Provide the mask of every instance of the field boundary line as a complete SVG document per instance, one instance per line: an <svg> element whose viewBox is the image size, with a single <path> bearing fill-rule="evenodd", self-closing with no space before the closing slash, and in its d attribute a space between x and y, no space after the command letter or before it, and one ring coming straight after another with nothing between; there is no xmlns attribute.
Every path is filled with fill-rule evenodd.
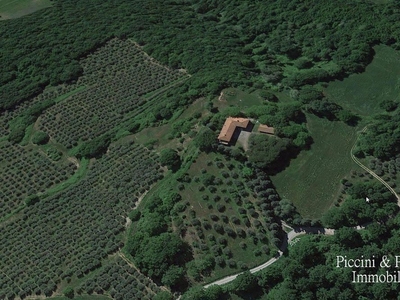
<svg viewBox="0 0 400 300"><path fill-rule="evenodd" d="M12 4L19 1L20 0L15 0L10 2L9 2L0 6L0 9L10 5L11 4Z"/></svg>
<svg viewBox="0 0 400 300"><path fill-rule="evenodd" d="M134 269L140 274L144 276L150 280L153 284L155 284L153 280L149 277L144 274L128 259L122 251L118 251L118 256L124 260L128 265ZM163 291L167 291L170 292L165 286L159 286ZM157 283L156 285L158 286Z"/></svg>

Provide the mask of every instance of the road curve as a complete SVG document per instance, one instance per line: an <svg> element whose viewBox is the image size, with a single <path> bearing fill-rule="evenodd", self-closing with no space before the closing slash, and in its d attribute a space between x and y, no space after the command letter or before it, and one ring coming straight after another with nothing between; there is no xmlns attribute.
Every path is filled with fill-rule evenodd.
<svg viewBox="0 0 400 300"><path fill-rule="evenodd" d="M358 139L358 137L350 151L350 154L353 161L359 166L370 174L379 181L396 197L398 202L398 206L400 206L400 197L390 185L374 172L370 169L364 165L354 156L353 152L356 146ZM368 126L368 125L364 127L360 133L364 133L366 130Z"/></svg>
<svg viewBox="0 0 400 300"><path fill-rule="evenodd" d="M294 228L289 232L287 233L287 237L280 249L277 255L269 260L263 264L249 270L252 274L266 268L278 260L283 254L283 253L287 248L288 244L300 235L313 233L314 234L334 235L335 229L307 227L302 228ZM350 151L351 158L355 163L370 174L379 181L394 195L395 195L398 201L397 203L400 207L400 196L396 193L392 187L373 171L361 163L353 154L353 152L357 144L358 137ZM205 289L213 285L222 285L231 282L244 272L241 272L234 275L228 276L219 280L215 281L204 286ZM357 230L362 230L369 224L365 224L354 227ZM360 134L364 133L367 129L368 125L360 131ZM285 225L291 228L291 227L285 224Z"/></svg>
<svg viewBox="0 0 400 300"><path fill-rule="evenodd" d="M280 248L277 255L266 262L260 265L249 270L252 274L253 273L257 272L266 268L278 260L282 256L284 251L288 248L288 244L296 238L301 235L308 234L316 234L333 235L335 230L333 229L322 228L310 227L303 227L301 228L294 228L289 232L287 233L287 237ZM207 288L213 285L223 285L233 281L240 275L245 272L241 272L236 274L225 277L221 279L208 284L203 287Z"/></svg>

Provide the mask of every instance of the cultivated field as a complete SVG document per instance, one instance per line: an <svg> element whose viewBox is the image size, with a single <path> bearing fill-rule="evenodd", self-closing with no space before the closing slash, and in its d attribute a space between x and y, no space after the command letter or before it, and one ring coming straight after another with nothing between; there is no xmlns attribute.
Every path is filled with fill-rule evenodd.
<svg viewBox="0 0 400 300"><path fill-rule="evenodd" d="M222 155L214 154L207 155L203 152L192 165L188 171L188 176L192 179L190 183L183 182L177 185L183 198L188 202L179 212L179 216L187 230L184 238L193 248L195 258L200 261L210 256L216 258L216 267L214 272L203 279L207 281L243 269L247 269L267 260L275 254L276 248L271 242L273 236L270 231L272 224L267 222L262 210L256 203L257 199L254 191L247 186L250 179L243 176L246 171L241 164L233 160L227 161ZM272 188L268 190L271 195L275 192Z"/></svg>
<svg viewBox="0 0 400 300"><path fill-rule="evenodd" d="M52 6L52 0L0 0L0 20L12 19L20 17L34 12L41 9Z"/></svg>
<svg viewBox="0 0 400 300"><path fill-rule="evenodd" d="M73 300L107 300L112 299L131 300L152 299L156 293L162 290L145 276L137 271L134 266L131 265L118 255L115 255L110 257L108 261L90 277L81 281L75 289ZM54 300L69 300L70 298L63 296L54 296L47 299ZM72 281L68 284L62 285L64 290L68 288L69 286L77 284L77 282ZM39 298L33 300L41 300Z"/></svg>
<svg viewBox="0 0 400 300"><path fill-rule="evenodd" d="M126 261L119 257L113 258L92 277L83 282L78 289L78 291L85 292L91 294L106 294L112 297L112 299L131 300L148 300L153 298L155 294L162 290L145 276L137 271L133 266L129 265Z"/></svg>
<svg viewBox="0 0 400 300"><path fill-rule="evenodd" d="M48 189L53 187L63 182L73 175L76 170L75 164L69 160L61 153L57 158L51 157L52 150L59 152L50 146L47 149L35 146L31 144L25 148L20 145L14 145L6 141L0 142L0 179L2 187L0 191L0 221L8 216L18 209L24 206L24 200L31 196L44 193Z"/></svg>
<svg viewBox="0 0 400 300"><path fill-rule="evenodd" d="M92 163L86 177L65 191L43 199L10 221L0 224L1 234L0 265L0 299L12 299L14 294L20 297L32 294L49 296L60 287L60 282L64 285L70 281L75 282L84 279L88 273L100 267L110 254L116 253L123 244L123 232L127 223L126 216L135 206L138 199L160 176L159 167L152 154L140 145L129 143L112 146L104 157ZM82 287L82 293L92 293L86 285Z"/></svg>
<svg viewBox="0 0 400 300"><path fill-rule="evenodd" d="M161 100L165 92L189 77L183 72L170 70L148 56L134 42L114 39L82 61L84 74L76 83L48 88L35 98L20 105L10 112L2 112L0 119L0 138L1 168L0 177L4 184L0 194L0 228L1 234L0 263L0 299L24 298L29 295L46 296L61 295L64 288L70 286L85 299L105 299L89 296L100 294L117 299L151 299L158 289L149 279L140 274L124 260L119 258L119 251L124 244L126 230L130 223L128 215L155 182L163 177L163 172L158 163L158 155L132 140L132 136L114 142L100 159L87 159L68 156L68 149L106 133L118 131L121 123L128 124L138 116L147 116L146 111ZM25 129L25 135L20 144L12 144L6 140L23 115L33 115L38 120ZM39 130L49 134L50 141L42 145L33 144L33 137ZM39 202L26 208L25 200L31 195L39 195ZM51 103L50 108L41 109L39 103Z"/></svg>
<svg viewBox="0 0 400 300"><path fill-rule="evenodd" d="M112 129L122 122L134 117L144 110L143 106L154 98L158 90L165 89L168 85L187 77L183 72L173 71L159 64L148 56L130 40L125 41L114 39L82 61L84 75L76 84L76 86L86 86L85 90L55 105L46 111L41 117L38 124L39 129L49 133L55 140L68 148L75 146L80 142L90 140Z"/></svg>
<svg viewBox="0 0 400 300"><path fill-rule="evenodd" d="M341 122L330 122L312 115L308 115L307 118L309 130L314 140L310 150L301 152L298 157L291 162L290 166L283 171L272 178L274 184L281 197L289 199L295 204L299 211L304 217L317 218L321 216L335 202L341 184L339 180L350 174L351 170L359 168L352 161L350 155L350 151L356 139L356 128L348 126Z"/></svg>
<svg viewBox="0 0 400 300"><path fill-rule="evenodd" d="M371 64L367 66L366 71L360 74L352 75L342 81L335 81L329 84L328 88L325 90L326 94L343 107L348 109L363 116L367 116L384 111L379 108L379 103L383 100L400 100L400 54L392 48L382 45L374 47L376 53Z"/></svg>

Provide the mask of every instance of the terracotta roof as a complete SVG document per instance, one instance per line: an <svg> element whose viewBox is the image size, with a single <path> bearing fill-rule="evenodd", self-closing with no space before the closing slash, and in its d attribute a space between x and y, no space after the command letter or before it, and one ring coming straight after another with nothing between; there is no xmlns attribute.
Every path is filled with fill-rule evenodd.
<svg viewBox="0 0 400 300"><path fill-rule="evenodd" d="M258 131L264 133L270 134L274 134L274 128L263 124L260 124L258 128Z"/></svg>
<svg viewBox="0 0 400 300"><path fill-rule="evenodd" d="M218 140L229 143L233 135L236 128L238 127L243 128L247 128L248 124L249 124L250 120L245 118L238 118L228 117L225 122L222 128L218 137Z"/></svg>

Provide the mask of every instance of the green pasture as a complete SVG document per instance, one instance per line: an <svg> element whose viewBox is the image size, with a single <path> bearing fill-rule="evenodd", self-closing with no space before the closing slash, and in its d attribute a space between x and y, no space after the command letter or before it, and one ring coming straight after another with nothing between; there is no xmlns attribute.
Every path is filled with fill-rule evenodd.
<svg viewBox="0 0 400 300"><path fill-rule="evenodd" d="M326 94L343 107L363 116L368 116L372 114L383 112L379 107L379 103L384 100L391 100L400 101L400 53L388 46L380 45L373 48L375 51L375 56L373 60L363 73L352 75L341 81L337 80L329 84L325 91Z"/></svg>
<svg viewBox="0 0 400 300"><path fill-rule="evenodd" d="M314 219L320 217L324 212L328 210L337 198L341 185L340 180L350 173L352 169L358 168L356 164L351 160L350 151L356 139L356 134L357 128L351 127L341 122L330 122L325 119L321 119L313 115L307 115L308 124L309 130L314 140L310 150L301 152L290 164L287 168L278 174L272 177L273 181L278 192L282 198L286 198L292 201L303 216Z"/></svg>
<svg viewBox="0 0 400 300"><path fill-rule="evenodd" d="M218 97L218 100L216 101L216 105L218 108L222 108L230 106L236 106L242 108L249 107L255 105L259 105L263 103L263 99L259 96L257 92L251 93L246 92L240 90L236 88L227 88L222 91L222 97Z"/></svg>
<svg viewBox="0 0 400 300"><path fill-rule="evenodd" d="M41 9L52 6L52 0L0 0L0 20L12 19L20 17L34 12Z"/></svg>
<svg viewBox="0 0 400 300"><path fill-rule="evenodd" d="M202 117L207 115L210 113L205 109L206 103L206 98L200 98L186 108L176 111L169 123L160 126L154 127L149 127L144 129L138 133L134 135L134 140L146 146L147 147L151 145L155 146L161 149L168 147L173 148L182 147L186 147L188 143L190 138L186 133L182 135L185 141L180 144L177 142L177 138L173 136L174 128L173 129L174 124L180 121L192 119L196 113L200 114ZM187 121L193 123L198 123L198 120ZM197 126L196 125L192 125L193 129Z"/></svg>

